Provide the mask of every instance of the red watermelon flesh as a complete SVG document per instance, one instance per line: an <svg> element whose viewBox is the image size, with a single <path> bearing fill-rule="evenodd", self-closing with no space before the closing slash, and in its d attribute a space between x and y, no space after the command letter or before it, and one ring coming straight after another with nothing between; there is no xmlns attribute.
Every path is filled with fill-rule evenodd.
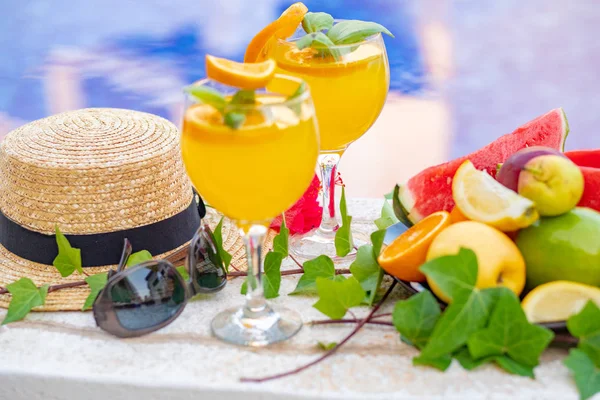
<svg viewBox="0 0 600 400"><path fill-rule="evenodd" d="M584 178L584 192L578 206L591 208L600 211L600 149L596 149L594 150L582 150L565 152L565 155L581 168Z"/></svg>
<svg viewBox="0 0 600 400"><path fill-rule="evenodd" d="M405 184L400 187L399 198L402 207L413 223L418 221L434 212L443 210L451 211L454 206L452 195L452 179L459 166L468 158L479 170L485 170L491 175L495 177L497 170L497 165L506 161L509 156L521 149L532 146L544 146L563 151L564 143L569 131L568 123L563 108L557 108L521 126L511 133L503 136L486 146L466 156L458 158L449 162L428 168L413 177Z"/></svg>

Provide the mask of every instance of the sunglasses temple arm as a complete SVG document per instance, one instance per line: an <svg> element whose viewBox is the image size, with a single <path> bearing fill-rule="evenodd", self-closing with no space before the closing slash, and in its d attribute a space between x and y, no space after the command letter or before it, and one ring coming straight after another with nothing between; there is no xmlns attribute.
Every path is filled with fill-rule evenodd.
<svg viewBox="0 0 600 400"><path fill-rule="evenodd" d="M124 240L124 245L120 261L118 267L117 272L121 272L125 268L127 261L129 257L132 253L132 247L130 242L127 238L125 239Z"/></svg>

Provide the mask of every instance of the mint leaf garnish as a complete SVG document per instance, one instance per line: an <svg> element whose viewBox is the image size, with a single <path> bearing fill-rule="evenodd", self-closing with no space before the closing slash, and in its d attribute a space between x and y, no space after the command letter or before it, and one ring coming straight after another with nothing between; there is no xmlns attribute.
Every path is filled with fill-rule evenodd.
<svg viewBox="0 0 600 400"><path fill-rule="evenodd" d="M317 291L319 295L319 300L312 306L332 319L338 319L343 317L349 308L357 306L361 304L366 294L357 280L353 277L346 279L340 279L332 280L320 277L316 279Z"/></svg>
<svg viewBox="0 0 600 400"><path fill-rule="evenodd" d="M228 126L233 129L238 129L243 124L246 119L246 118L245 114L240 112L230 111L231 112L227 112L224 116L224 123Z"/></svg>
<svg viewBox="0 0 600 400"><path fill-rule="evenodd" d="M204 85L191 85L184 88L184 91L188 93L198 100L205 104L211 105L220 112L223 113L225 106L227 102L224 96L218 91L212 88L208 87Z"/></svg>
<svg viewBox="0 0 600 400"><path fill-rule="evenodd" d="M340 203L340 211L342 222L342 226L340 226L336 232L335 236L335 240L336 256L343 257L350 253L353 247L353 242L351 229L351 225L352 217L348 215L347 208L345 193L345 188L346 187L342 186L342 191Z"/></svg>
<svg viewBox="0 0 600 400"><path fill-rule="evenodd" d="M320 56L325 57L330 56L334 57L335 60L339 60L341 56L340 50L335 48L335 45L328 36L321 32L314 33L310 33L297 40L296 44L299 50L310 47L316 49Z"/></svg>
<svg viewBox="0 0 600 400"><path fill-rule="evenodd" d="M330 258L324 255L321 255L314 259L307 261L303 264L304 273L299 280L295 289L289 295L304 294L313 294L317 293L316 278L323 278L333 280L337 278L343 278L340 276L336 276L334 263Z"/></svg>
<svg viewBox="0 0 600 400"><path fill-rule="evenodd" d="M444 256L430 260L424 264L419 268L428 278L432 279L445 295L454 300L461 297L465 298L469 296L475 288L477 279L478 267L477 258L474 252L469 249L461 248L457 255Z"/></svg>
<svg viewBox="0 0 600 400"><path fill-rule="evenodd" d="M2 323L2 325L21 320L35 307L43 305L45 302L49 286L45 285L39 288L34 283L30 278L21 278L20 279L6 286L6 288L12 295L6 315Z"/></svg>
<svg viewBox="0 0 600 400"><path fill-rule="evenodd" d="M273 241L273 251L280 253L282 256L282 258L286 258L288 255L288 250L289 230L286 225L285 216L286 215L282 215L282 220L279 234L276 235Z"/></svg>
<svg viewBox="0 0 600 400"><path fill-rule="evenodd" d="M471 355L476 359L489 356L501 356L506 355L521 365L532 367L538 365L540 355L553 339L554 335L549 329L529 323L522 309L518 298L513 292L506 288L498 288L499 296L486 328L474 333L468 340L467 344Z"/></svg>
<svg viewBox="0 0 600 400"><path fill-rule="evenodd" d="M218 224L213 233L213 238L219 255L224 264L226 272L228 272L230 263L232 259L232 255L224 249L223 245L222 230L224 219L223 216Z"/></svg>
<svg viewBox="0 0 600 400"><path fill-rule="evenodd" d="M153 256L147 250L143 250L132 254L131 255L128 259L126 265L128 267L136 265L146 261L153 260Z"/></svg>
<svg viewBox="0 0 600 400"><path fill-rule="evenodd" d="M228 105L251 105L256 103L256 95L254 90L238 90L232 97Z"/></svg>
<svg viewBox="0 0 600 400"><path fill-rule="evenodd" d="M363 245L358 250L355 261L351 264L350 269L351 274L355 277L367 294L365 301L370 306L374 303L376 295L381 283L383 277L384 271L379 265L374 255L373 246L371 245Z"/></svg>
<svg viewBox="0 0 600 400"><path fill-rule="evenodd" d="M89 286L91 291L86 300L82 308L82 312L83 311L90 309L93 305L97 297L102 290L105 286L107 282L107 272L102 272L104 273L100 273L86 277L85 280Z"/></svg>
<svg viewBox="0 0 600 400"><path fill-rule="evenodd" d="M577 314L570 317L567 322L567 327L570 333L579 339L578 348L583 351L594 361L595 365L600 366L600 310L596 304L592 301L588 301L584 308Z"/></svg>
<svg viewBox="0 0 600 400"><path fill-rule="evenodd" d="M56 240L58 248L58 256L54 259L53 264L60 273L62 277L68 277L75 271L83 274L81 255L80 249L72 248L68 240L62 233L57 225L55 228L56 236Z"/></svg>
<svg viewBox="0 0 600 400"><path fill-rule="evenodd" d="M395 306L392 316L393 324L401 335L404 341L408 341L414 346L420 349L424 348L432 334L435 326L440 317L441 313L439 304L429 291L423 291L405 300L398 301Z"/></svg>
<svg viewBox="0 0 600 400"><path fill-rule="evenodd" d="M593 360L583 351L579 349L571 349L568 357L564 360L564 364L570 369L572 373L581 398L583 400L590 398L600 391L600 370L595 365Z"/></svg>
<svg viewBox="0 0 600 400"><path fill-rule="evenodd" d="M384 198L384 203L381 212L380 218L376 219L374 222L378 229L385 229L401 221L396 217L392 205Z"/></svg>
<svg viewBox="0 0 600 400"><path fill-rule="evenodd" d="M334 19L331 15L323 12L307 12L304 17L302 23L303 28L306 33L312 33L330 29L333 25Z"/></svg>
<svg viewBox="0 0 600 400"><path fill-rule="evenodd" d="M177 267L176 268L176 269L180 274L182 276L183 280L187 282L189 279L189 274L186 266L182 265Z"/></svg>
<svg viewBox="0 0 600 400"><path fill-rule="evenodd" d="M394 38L392 33L388 29L381 25L373 22L354 20L345 20L347 21L342 21L334 25L327 33L327 35L332 42L337 45L344 44L351 44L360 42L377 33L382 33Z"/></svg>
<svg viewBox="0 0 600 400"><path fill-rule="evenodd" d="M265 298L269 299L277 297L278 298L281 280L281 275L280 271L283 255L278 252L268 252L265 258L264 265L264 273L262 276L263 286Z"/></svg>

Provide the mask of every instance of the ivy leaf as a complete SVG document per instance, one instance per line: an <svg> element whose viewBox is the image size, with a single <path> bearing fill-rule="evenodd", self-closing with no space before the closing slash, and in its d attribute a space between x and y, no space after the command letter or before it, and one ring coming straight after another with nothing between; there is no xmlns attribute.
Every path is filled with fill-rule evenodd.
<svg viewBox="0 0 600 400"><path fill-rule="evenodd" d="M273 244L273 251L280 253L282 256L282 258L286 258L288 255L289 230L286 225L285 216L286 215L282 215L282 220L279 234L274 237Z"/></svg>
<svg viewBox="0 0 600 400"><path fill-rule="evenodd" d="M567 322L567 327L570 333L579 339L578 348L585 352L594 362L595 366L600 366L600 310L594 302L588 301L584 308L577 314L570 317Z"/></svg>
<svg viewBox="0 0 600 400"><path fill-rule="evenodd" d="M322 30L328 30L332 27L334 22L334 18L329 14L322 12L307 12L304 17L302 23L303 28L306 33L311 33L318 32Z"/></svg>
<svg viewBox="0 0 600 400"><path fill-rule="evenodd" d="M580 394L580 399L584 400L590 398L600 391L600 370L595 365L593 360L583 351L579 349L571 349L568 357L564 360L564 364L571 370L577 387Z"/></svg>
<svg viewBox="0 0 600 400"><path fill-rule="evenodd" d="M6 286L6 288L12 295L6 315L2 323L2 325L21 320L35 307L44 305L48 291L49 286L45 285L39 288L35 284L30 278L21 278L20 279Z"/></svg>
<svg viewBox="0 0 600 400"><path fill-rule="evenodd" d="M513 292L506 288L500 288L500 295L492 313L487 327L472 334L467 343L471 355L476 359L488 356L501 356L506 355L521 365L532 367L538 365L540 355L553 339L554 335L549 329L529 323L523 311L518 298Z"/></svg>
<svg viewBox="0 0 600 400"><path fill-rule="evenodd" d="M451 303L442 315L435 327L427 344L422 351L422 356L429 359L434 359L452 353L464 345L473 333L483 328L488 320L490 312L496 297L496 290L494 288L481 290L475 289L466 297L461 297Z"/></svg>
<svg viewBox="0 0 600 400"><path fill-rule="evenodd" d="M474 252L469 249L461 248L457 255L444 256L430 260L419 268L428 278L433 280L443 293L454 300L468 297L475 287L477 279L478 265L477 258Z"/></svg>
<svg viewBox="0 0 600 400"><path fill-rule="evenodd" d="M463 368L470 371L486 363L495 362L499 367L503 368L506 372L527 377L534 378L533 367L524 365L506 356L491 356L475 359L472 357L467 347L465 347L458 351L454 356Z"/></svg>
<svg viewBox="0 0 600 400"><path fill-rule="evenodd" d="M212 88L202 85L191 85L184 88L184 91L203 103L207 104L212 106L220 112L223 113L226 104L226 100L224 96L218 91Z"/></svg>
<svg viewBox="0 0 600 400"><path fill-rule="evenodd" d="M335 45L358 43L377 33L382 33L394 38L394 36L388 29L381 25L373 22L354 20L345 20L334 25L327 33L327 35Z"/></svg>
<svg viewBox="0 0 600 400"><path fill-rule="evenodd" d="M381 249L383 245L386 233L386 229L384 229L373 232L370 237L373 247L373 256L377 259L381 253Z"/></svg>
<svg viewBox="0 0 600 400"><path fill-rule="evenodd" d="M105 286L107 282L107 272L102 272L104 273L100 273L86 277L85 280L89 286L91 291L86 300L82 308L82 312L83 311L90 309L93 305L97 297L102 290Z"/></svg>
<svg viewBox="0 0 600 400"><path fill-rule="evenodd" d="M224 249L223 245L222 230L224 218L222 217L218 224L213 233L213 238L219 254L221 259L225 266L226 272L228 272L230 263L232 259L232 255Z"/></svg>
<svg viewBox="0 0 600 400"><path fill-rule="evenodd" d="M229 111L231 112L227 112L224 116L224 123L228 126L233 129L239 129L246 119L246 117L244 113L233 111Z"/></svg>
<svg viewBox="0 0 600 400"><path fill-rule="evenodd" d="M381 214L380 218L376 219L374 222L378 229L382 230L387 228L401 221L396 217L392 205L388 201L384 199L383 208L382 206Z"/></svg>
<svg viewBox="0 0 600 400"><path fill-rule="evenodd" d="M313 294L317 293L317 289L316 282L317 278L323 278L331 280L334 280L342 276L336 276L334 263L330 258L324 255L322 255L314 259L307 261L303 264L304 273L299 280L295 289L289 295L304 294Z"/></svg>
<svg viewBox="0 0 600 400"><path fill-rule="evenodd" d="M320 277L316 279L317 290L319 295L319 300L312 306L332 319L338 319L343 317L346 313L348 309L357 306L361 304L366 294L357 280L353 276L347 279L337 280L332 280Z"/></svg>
<svg viewBox="0 0 600 400"><path fill-rule="evenodd" d="M375 299L377 292L382 280L384 272L377 262L376 258L374 257L373 246L371 245L363 245L358 250L355 261L351 264L350 269L351 274L355 277L367 294L366 303L370 306L372 305Z"/></svg>
<svg viewBox="0 0 600 400"><path fill-rule="evenodd" d="M317 344L319 348L325 351L331 350L332 348L336 347L338 343L336 342L331 342L327 343L319 341L318 342Z"/></svg>
<svg viewBox="0 0 600 400"><path fill-rule="evenodd" d="M189 281L189 274L186 266L184 265L183 265L176 267L176 269L179 272L185 282Z"/></svg>
<svg viewBox="0 0 600 400"><path fill-rule="evenodd" d="M437 358L428 358L421 356L413 358L412 363L415 366L430 366L442 371L445 371L451 364L452 360L452 356L448 354Z"/></svg>
<svg viewBox="0 0 600 400"><path fill-rule="evenodd" d="M339 257L343 257L350 253L353 247L353 242L351 229L351 225L352 217L348 215L347 208L345 193L345 188L346 187L342 186L342 191L340 203L340 211L342 222L342 226L340 226L336 232L335 237L335 241L336 255Z"/></svg>
<svg viewBox="0 0 600 400"><path fill-rule="evenodd" d="M128 259L126 265L128 267L136 265L146 261L153 260L153 256L147 250L143 250L132 254Z"/></svg>
<svg viewBox="0 0 600 400"><path fill-rule="evenodd" d="M393 311L392 318L393 323L397 330L401 335L404 341L408 341L414 346L420 349L424 348L433 332L435 326L441 315L440 305L429 291L423 291L405 300L398 301L395 306Z"/></svg>
<svg viewBox="0 0 600 400"><path fill-rule="evenodd" d="M58 256L54 259L53 264L60 273L62 277L68 277L75 271L83 274L81 255L80 249L72 248L68 240L62 233L57 225L55 228L56 236L56 240L58 248Z"/></svg>
<svg viewBox="0 0 600 400"><path fill-rule="evenodd" d="M282 254L278 252L268 252L265 258L264 265L264 273L262 276L264 294L267 299L276 298L279 294L281 279L281 274L280 269L283 258Z"/></svg>

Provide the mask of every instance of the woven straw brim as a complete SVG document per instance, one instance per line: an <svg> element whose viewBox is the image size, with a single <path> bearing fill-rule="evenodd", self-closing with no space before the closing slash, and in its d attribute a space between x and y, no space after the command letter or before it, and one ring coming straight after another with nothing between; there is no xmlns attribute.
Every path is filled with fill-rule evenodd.
<svg viewBox="0 0 600 400"><path fill-rule="evenodd" d="M86 276L77 273L65 278L60 275L54 266L35 263L21 258L12 253L0 245L0 286L5 287L9 284L23 277L32 279L36 285L54 285L80 281ZM81 311L86 299L90 293L89 287L85 285L80 287L61 289L48 294L45 305L34 309L34 311ZM223 246L233 257L229 271L239 270L244 272L247 268L245 250L243 242L234 223L225 219L222 230ZM158 258L166 258L173 262L175 266L183 265L188 245L186 244L177 249L155 257ZM84 268L85 272L90 275L101 273L117 266L92 267ZM205 219L213 230L221 217L212 214ZM0 307L7 308L10 301L10 294L0 295ZM265 241L265 247L270 248L276 232L270 231Z"/></svg>

